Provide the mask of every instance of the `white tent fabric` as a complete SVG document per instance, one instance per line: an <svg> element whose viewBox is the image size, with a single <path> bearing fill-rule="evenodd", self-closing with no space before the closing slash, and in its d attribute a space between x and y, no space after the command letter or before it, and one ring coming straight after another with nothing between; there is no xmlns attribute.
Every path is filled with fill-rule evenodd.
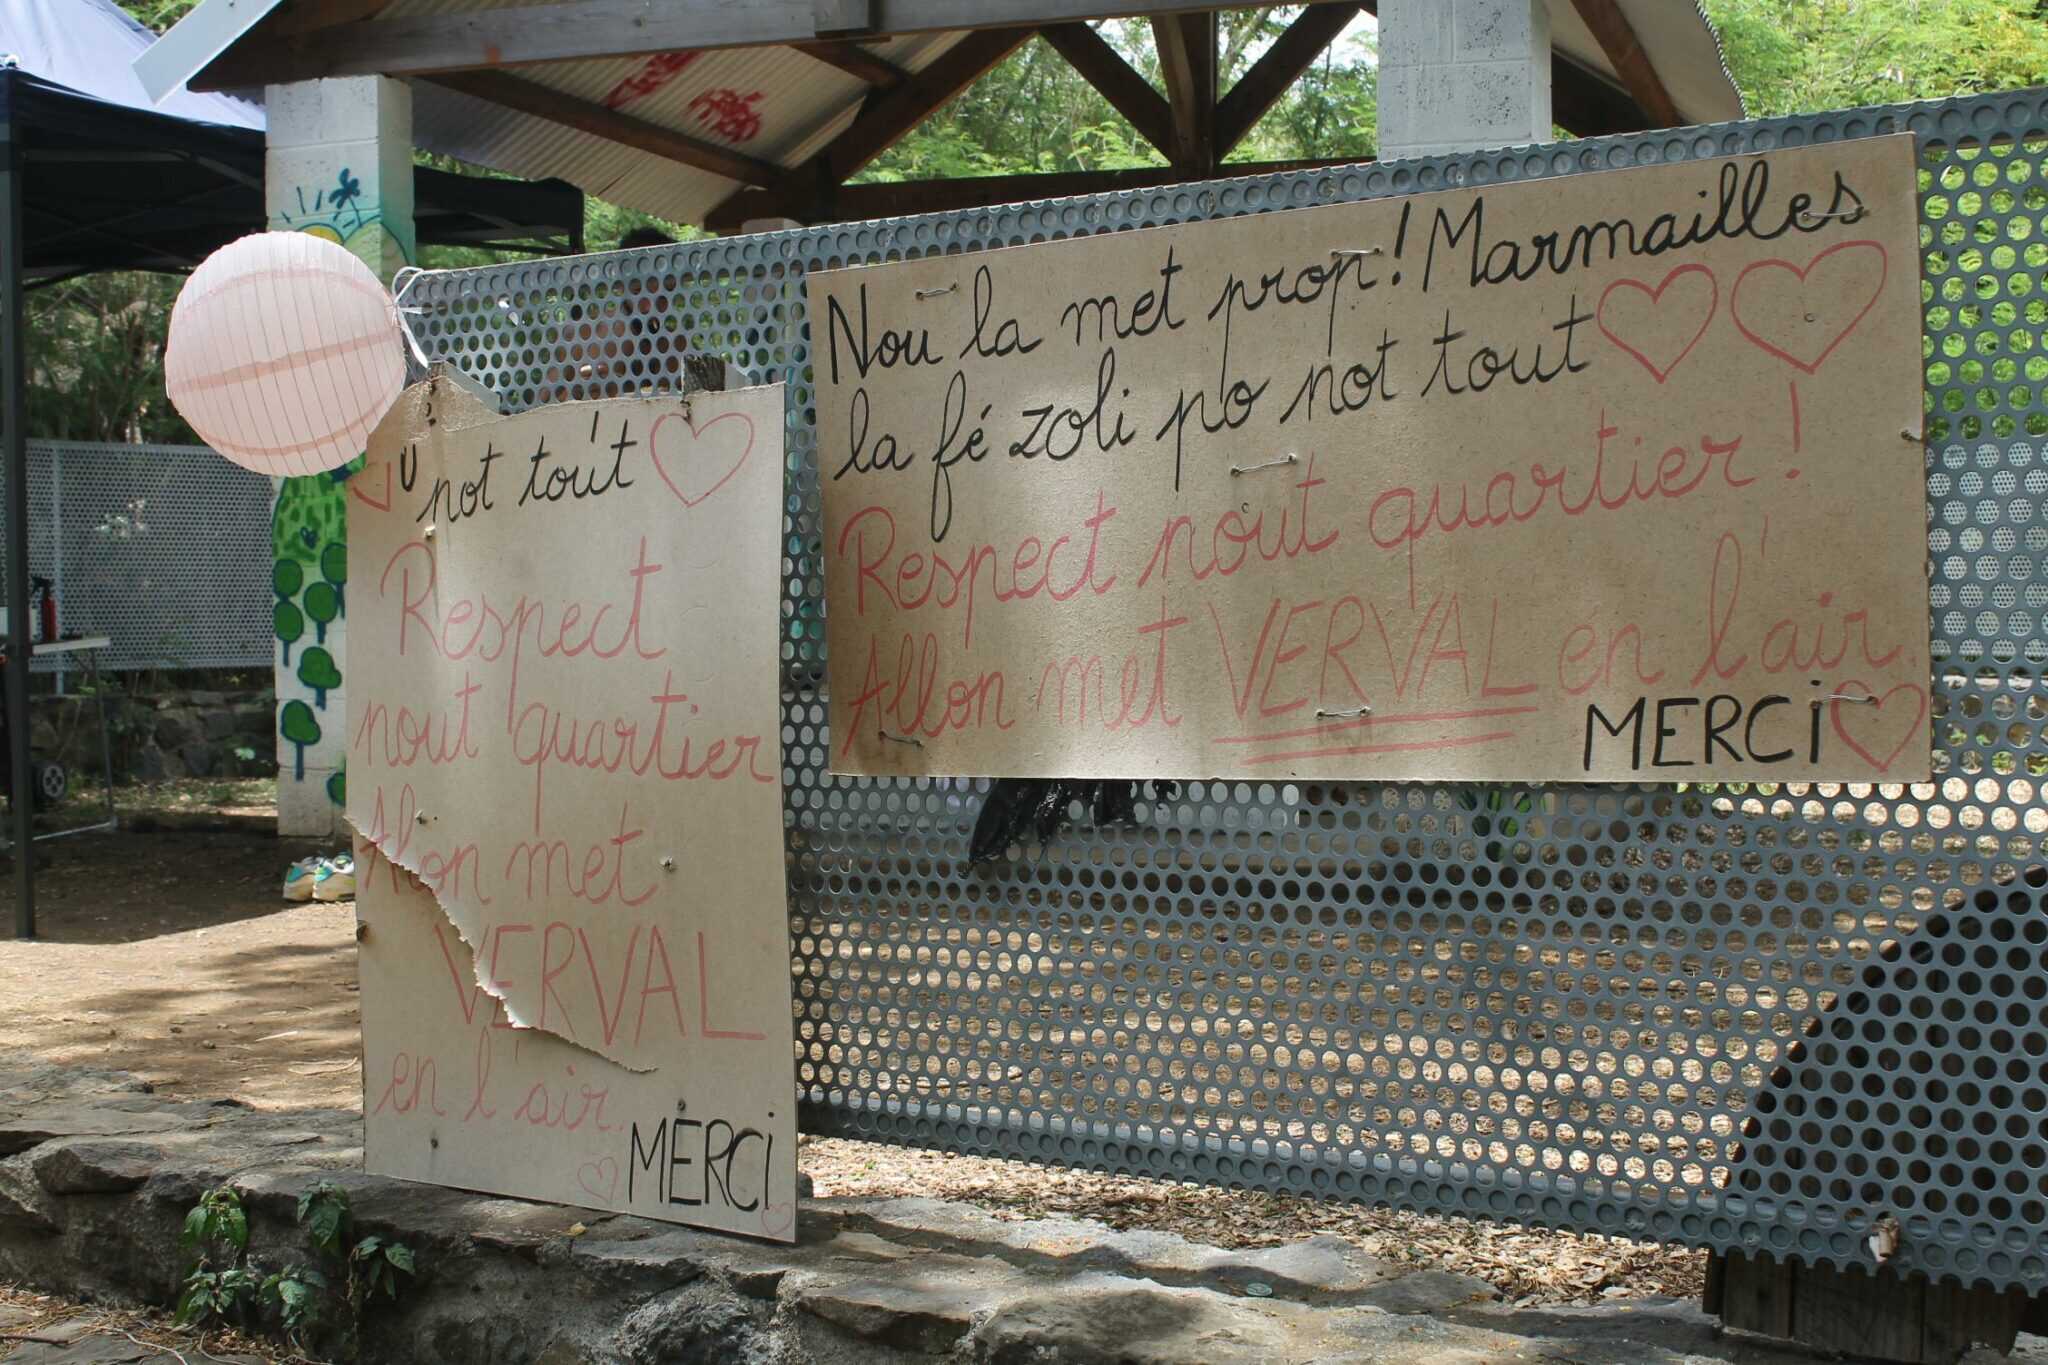
<svg viewBox="0 0 2048 1365"><path fill-rule="evenodd" d="M134 69L134 60L154 42L154 35L110 0L0 0L0 59L42 79L103 102L204 123L256 129L264 128L264 112L258 105L221 93L196 93L179 87L160 102L150 99Z"/></svg>

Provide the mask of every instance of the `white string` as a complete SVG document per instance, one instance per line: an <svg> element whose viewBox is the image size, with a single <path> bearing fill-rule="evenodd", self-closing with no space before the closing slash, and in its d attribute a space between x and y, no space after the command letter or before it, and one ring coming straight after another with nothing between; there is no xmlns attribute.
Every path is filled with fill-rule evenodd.
<svg viewBox="0 0 2048 1365"><path fill-rule="evenodd" d="M393 299L402 333L411 353L423 371L431 368L427 355L414 333L409 317L426 313L426 308L406 304L404 300L411 287L428 272L418 266L405 266L395 273L392 280Z"/></svg>

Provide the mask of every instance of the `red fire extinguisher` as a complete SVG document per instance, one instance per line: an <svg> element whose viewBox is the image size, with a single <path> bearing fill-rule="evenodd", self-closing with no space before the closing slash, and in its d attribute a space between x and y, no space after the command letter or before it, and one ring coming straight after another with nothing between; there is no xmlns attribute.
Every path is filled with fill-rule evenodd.
<svg viewBox="0 0 2048 1365"><path fill-rule="evenodd" d="M32 592L39 595L39 642L55 642L58 638L58 613L53 581L46 577L32 577Z"/></svg>

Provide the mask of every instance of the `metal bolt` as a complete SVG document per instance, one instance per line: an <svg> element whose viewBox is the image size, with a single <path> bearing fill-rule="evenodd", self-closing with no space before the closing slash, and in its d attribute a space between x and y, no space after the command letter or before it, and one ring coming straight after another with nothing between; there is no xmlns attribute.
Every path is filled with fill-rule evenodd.
<svg viewBox="0 0 2048 1365"><path fill-rule="evenodd" d="M660 860L660 865L664 871L673 872L676 866L676 859L671 855L664 855Z"/></svg>

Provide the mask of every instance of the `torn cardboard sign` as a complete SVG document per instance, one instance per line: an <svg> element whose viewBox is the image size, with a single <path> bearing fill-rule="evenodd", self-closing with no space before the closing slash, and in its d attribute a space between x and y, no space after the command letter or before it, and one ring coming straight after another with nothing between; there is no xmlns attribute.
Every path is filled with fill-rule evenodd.
<svg viewBox="0 0 2048 1365"><path fill-rule="evenodd" d="M502 419L446 377L411 388L373 438L364 469L351 481L352 657L348 757L349 816L358 833L368 1165L382 1173L787 1239L794 1234L795 1124L776 689L783 400L780 387L554 406Z"/></svg>
<svg viewBox="0 0 2048 1365"><path fill-rule="evenodd" d="M1931 766L1918 244L1913 138L1904 136L1263 214L808 275L823 506L833 771L850 773L1053 777L1427 778L1457 780L1926 780Z"/></svg>

